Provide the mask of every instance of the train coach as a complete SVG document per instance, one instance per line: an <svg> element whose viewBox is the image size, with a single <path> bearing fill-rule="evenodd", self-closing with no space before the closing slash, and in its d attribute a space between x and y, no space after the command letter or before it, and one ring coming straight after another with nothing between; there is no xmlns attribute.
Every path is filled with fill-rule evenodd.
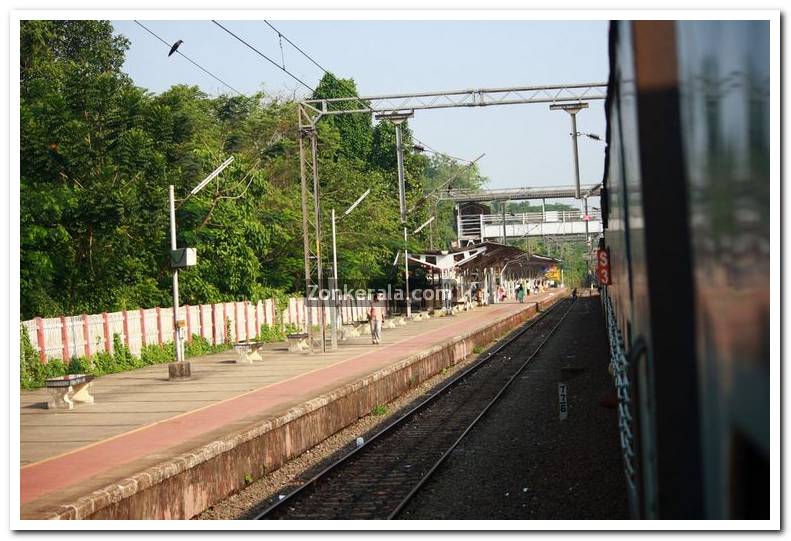
<svg viewBox="0 0 791 541"><path fill-rule="evenodd" d="M770 103L769 99L770 33L769 21L617 21L610 26L610 78L606 107L608 144L602 195L604 235L599 247L609 251L609 279L602 296L610 333L612 360L619 397L619 423L633 518L703 519L768 519L770 498L770 352L770 222Z"/></svg>

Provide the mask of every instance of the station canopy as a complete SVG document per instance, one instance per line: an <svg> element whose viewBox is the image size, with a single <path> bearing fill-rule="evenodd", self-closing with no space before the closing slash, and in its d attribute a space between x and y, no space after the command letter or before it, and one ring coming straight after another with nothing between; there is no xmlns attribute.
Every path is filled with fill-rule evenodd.
<svg viewBox="0 0 791 541"><path fill-rule="evenodd" d="M524 274L530 273L537 274L542 273L552 266L560 263L560 259L526 252L518 247L506 245L494 242L484 242L444 251L428 251L414 254L410 254L410 267L422 267L437 274L445 273L451 275L458 273L471 274L488 269L502 270L507 264L509 270L521 269Z"/></svg>

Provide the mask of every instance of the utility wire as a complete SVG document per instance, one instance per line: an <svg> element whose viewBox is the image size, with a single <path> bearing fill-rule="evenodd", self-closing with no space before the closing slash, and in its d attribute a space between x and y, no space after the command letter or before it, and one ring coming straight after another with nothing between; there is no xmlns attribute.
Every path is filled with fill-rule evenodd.
<svg viewBox="0 0 791 541"><path fill-rule="evenodd" d="M180 55L188 61L219 82L239 95L243 95L241 92L234 88L224 81L198 64L178 50L175 52ZM173 45L166 41L150 29L135 19L134 22L136 23L152 35L164 44L169 48Z"/></svg>
<svg viewBox="0 0 791 541"><path fill-rule="evenodd" d="M440 152L419 140L413 135L412 138L414 142L418 143L421 147L425 147L427 149L431 152L438 154L444 155L455 160L467 163L474 163L470 160L469 160L453 156L444 152Z"/></svg>
<svg viewBox="0 0 791 541"><path fill-rule="evenodd" d="M246 41L215 20L211 21L252 50L275 66L283 71L312 92L316 91L282 66L279 65L273 60L254 47Z"/></svg>
<svg viewBox="0 0 791 541"><path fill-rule="evenodd" d="M327 70L319 64L311 57L299 47L294 43L286 36L284 35L268 21L264 20L267 25L281 37L284 39L298 51L311 61L315 65L320 69L326 73L329 74L328 70Z"/></svg>
<svg viewBox="0 0 791 541"><path fill-rule="evenodd" d="M281 56L282 54L282 39L284 39L299 52L325 73L325 74L330 75L336 79L342 86L356 97L359 97L356 90L346 83L347 81L338 77L326 69L315 60L307 53L298 46L269 22L270 21L264 20L264 23L268 25L278 36L281 40ZM366 106L361 99L360 101L361 105Z"/></svg>

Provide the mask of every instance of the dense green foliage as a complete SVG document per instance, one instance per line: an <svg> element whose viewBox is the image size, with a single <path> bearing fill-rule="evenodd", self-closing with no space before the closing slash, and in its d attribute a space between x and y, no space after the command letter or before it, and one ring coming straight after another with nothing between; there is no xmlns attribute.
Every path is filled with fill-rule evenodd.
<svg viewBox="0 0 791 541"><path fill-rule="evenodd" d="M20 383L22 388L33 388L41 385L45 378L46 370L46 365L40 362L38 353L32 345L24 326L20 326Z"/></svg>
<svg viewBox="0 0 791 541"><path fill-rule="evenodd" d="M113 34L109 21L23 21L21 25L20 109L21 123L21 318L170 305L168 184L176 186L178 245L197 247L199 265L180 273L182 302L191 304L277 297L301 290L303 275L301 204L295 103L265 95L208 97L196 87L175 86L157 96L135 85L121 69L128 40ZM319 126L319 159L325 240L329 247L329 209L341 212L369 187L372 195L338 225L340 280L354 286L379 286L398 277L390 262L403 241L398 214L395 133L391 123L375 123L369 113L323 119ZM410 228L422 223L433 210L431 198L421 202L422 195L458 167L452 160L413 153L411 133L407 124L404 131L407 195L410 207L418 206L409 216ZM356 96L355 82L326 75L316 88L315 97ZM232 165L197 195L186 199L188 192L230 154L236 158ZM438 232L429 231L412 240L412 249L451 238L444 224ZM484 180L474 167L458 181L465 187L479 187ZM437 226L447 223L448 206L438 209ZM323 252L329 269L330 249Z"/></svg>

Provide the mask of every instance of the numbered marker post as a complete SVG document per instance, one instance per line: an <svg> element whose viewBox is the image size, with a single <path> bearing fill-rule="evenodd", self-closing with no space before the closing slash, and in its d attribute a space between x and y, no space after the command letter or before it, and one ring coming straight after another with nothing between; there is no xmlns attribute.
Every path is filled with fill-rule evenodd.
<svg viewBox="0 0 791 541"><path fill-rule="evenodd" d="M561 421L567 419L568 415L568 403L567 384L564 382L560 382L558 386L559 408L559 417Z"/></svg>

